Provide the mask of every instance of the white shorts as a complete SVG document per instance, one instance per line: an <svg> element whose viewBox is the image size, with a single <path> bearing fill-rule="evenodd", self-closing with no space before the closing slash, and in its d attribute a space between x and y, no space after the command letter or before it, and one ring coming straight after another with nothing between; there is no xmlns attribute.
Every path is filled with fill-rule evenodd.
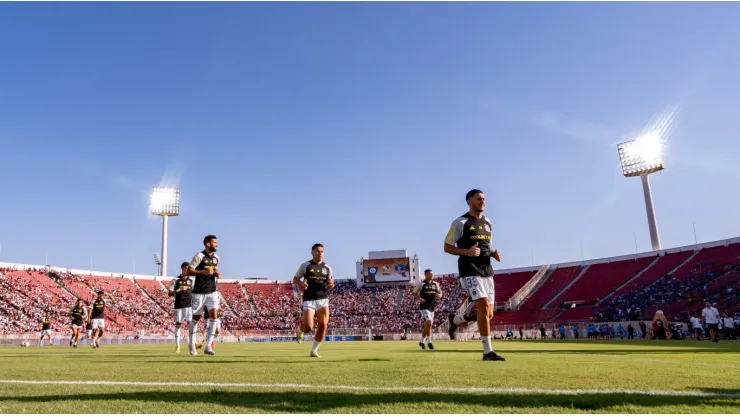
<svg viewBox="0 0 740 416"><path fill-rule="evenodd" d="M430 311L426 309L420 310L422 318L425 321L433 321L434 319L434 311Z"/></svg>
<svg viewBox="0 0 740 416"><path fill-rule="evenodd" d="M302 310L313 310L313 311L324 308L328 308L329 306L328 298L323 298L325 299L313 300L308 300L303 302L302 306Z"/></svg>
<svg viewBox="0 0 740 416"><path fill-rule="evenodd" d="M488 302L493 305L495 296L493 277L488 277L468 276L468 277L459 277L460 282L465 289L472 300L475 301L484 298L488 298Z"/></svg>
<svg viewBox="0 0 740 416"><path fill-rule="evenodd" d="M46 335L51 336L52 332L50 329L48 330L42 330L41 332L41 336L45 336Z"/></svg>
<svg viewBox="0 0 740 416"><path fill-rule="evenodd" d="M92 335L93 330L88 330L86 331L87 337L91 337Z"/></svg>
<svg viewBox="0 0 740 416"><path fill-rule="evenodd" d="M193 308L189 308L185 307L187 308L183 308L175 309L174 312L175 322L179 324L184 322L188 322L192 321L192 314Z"/></svg>
<svg viewBox="0 0 740 416"><path fill-rule="evenodd" d="M220 299L218 291L207 294L192 294L192 316L201 316L204 312L204 308L210 311L220 309Z"/></svg>
<svg viewBox="0 0 740 416"><path fill-rule="evenodd" d="M92 328L93 330L98 329L104 329L105 327L105 320L101 318L102 319L92 319Z"/></svg>
<svg viewBox="0 0 740 416"><path fill-rule="evenodd" d="M72 328L73 330L83 328L83 325L78 325L72 324Z"/></svg>

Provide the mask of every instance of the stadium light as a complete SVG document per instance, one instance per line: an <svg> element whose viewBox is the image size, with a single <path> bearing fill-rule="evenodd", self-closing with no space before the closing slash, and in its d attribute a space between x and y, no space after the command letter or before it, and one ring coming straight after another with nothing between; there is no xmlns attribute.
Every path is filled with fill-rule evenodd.
<svg viewBox="0 0 740 416"><path fill-rule="evenodd" d="M649 178L649 174L665 169L662 157L662 150L661 137L655 133L649 133L631 141L617 144L623 175L627 177L641 176L651 241L652 250L656 251L661 249L661 245L658 231Z"/></svg>
<svg viewBox="0 0 740 416"><path fill-rule="evenodd" d="M180 200L180 190L177 188L153 188L151 195L150 206L152 214L163 217L161 260L160 271L160 276L166 276L167 268L167 247L168 225L168 216L179 216Z"/></svg>

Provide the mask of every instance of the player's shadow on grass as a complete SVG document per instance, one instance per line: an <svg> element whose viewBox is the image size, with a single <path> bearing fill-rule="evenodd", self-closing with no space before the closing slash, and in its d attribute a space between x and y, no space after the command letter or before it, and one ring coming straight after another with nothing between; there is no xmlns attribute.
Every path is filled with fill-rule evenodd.
<svg viewBox="0 0 740 416"><path fill-rule="evenodd" d="M108 403L116 403L116 409L124 412L130 409L140 409L142 402L156 405L150 408L153 413L178 410L177 405L182 406L180 410L191 412L195 409L219 411L224 410L210 407L215 405L230 408L225 411L241 412L318 413L357 409L373 412L404 411L423 409L453 412L458 408L463 412L466 408L476 411L478 406L496 408L528 408L534 411L541 408L593 411L616 409L626 406L660 407L668 406L737 406L740 399L725 397L693 397L652 395L598 394L566 395L486 393L480 394L405 392L358 393L348 392L285 392L240 392L228 390L213 390L205 392L191 391L162 391L118 392L106 394L79 394L32 396L10 396L0 397L0 402L73 404L77 402ZM716 389L711 392L737 395L739 391ZM177 407L160 408L155 406L163 403Z"/></svg>
<svg viewBox="0 0 740 416"><path fill-rule="evenodd" d="M591 354L595 355L612 354L656 354L660 355L671 354L723 353L738 352L738 349L726 348L690 348L692 347L653 350L651 349L597 349L593 350L579 349L516 349L512 349L502 346L494 345L496 351L503 355L507 353L518 354ZM482 350L438 349L434 353L469 353L482 354Z"/></svg>

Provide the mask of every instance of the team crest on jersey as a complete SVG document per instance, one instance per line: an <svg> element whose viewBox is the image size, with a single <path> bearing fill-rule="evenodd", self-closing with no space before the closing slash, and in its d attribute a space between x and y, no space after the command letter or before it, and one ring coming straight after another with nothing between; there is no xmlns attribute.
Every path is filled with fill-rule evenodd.
<svg viewBox="0 0 740 416"><path fill-rule="evenodd" d="M329 271L325 268L322 268L321 271L323 274L327 274L328 272Z"/></svg>
<svg viewBox="0 0 740 416"><path fill-rule="evenodd" d="M486 232L491 232L491 230L488 224L486 224L485 227Z"/></svg>

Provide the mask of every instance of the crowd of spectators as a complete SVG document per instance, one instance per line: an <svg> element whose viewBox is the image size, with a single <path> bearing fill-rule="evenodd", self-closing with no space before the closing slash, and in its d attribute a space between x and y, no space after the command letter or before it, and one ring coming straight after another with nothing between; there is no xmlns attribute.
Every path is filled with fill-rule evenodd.
<svg viewBox="0 0 740 416"><path fill-rule="evenodd" d="M649 285L642 286L637 285L628 293L609 299L606 303L595 309L594 320L598 322L625 321L643 319L646 311L677 304L693 304L704 299L709 299L713 302L718 299L724 301L725 297L730 303L737 294L732 294L732 288L723 298L722 289L712 288L708 286L710 282L725 274L738 270L738 264L716 264L704 262L699 264L687 276L677 276L665 275Z"/></svg>

